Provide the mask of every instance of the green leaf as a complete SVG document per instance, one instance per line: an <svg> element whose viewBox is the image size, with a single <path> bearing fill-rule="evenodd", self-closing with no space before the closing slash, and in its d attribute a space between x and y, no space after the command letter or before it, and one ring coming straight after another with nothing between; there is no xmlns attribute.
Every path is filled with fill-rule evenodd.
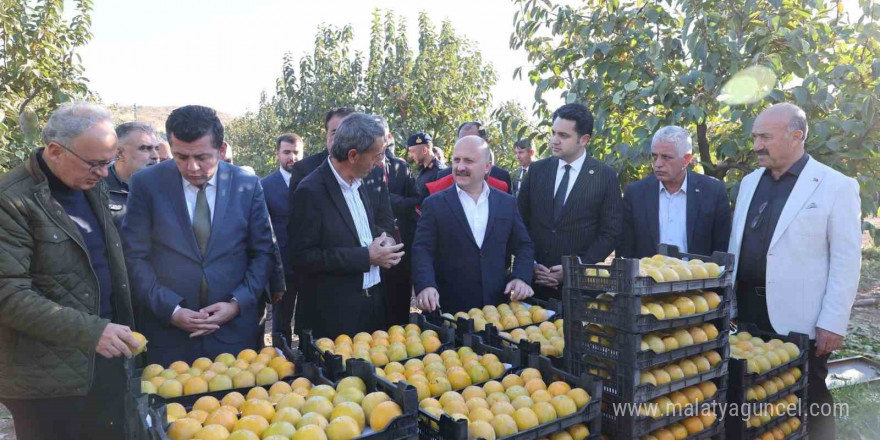
<svg viewBox="0 0 880 440"><path fill-rule="evenodd" d="M638 82L636 81L631 81L627 83L626 83L624 87L624 89L628 92L630 92L634 90L638 87Z"/></svg>

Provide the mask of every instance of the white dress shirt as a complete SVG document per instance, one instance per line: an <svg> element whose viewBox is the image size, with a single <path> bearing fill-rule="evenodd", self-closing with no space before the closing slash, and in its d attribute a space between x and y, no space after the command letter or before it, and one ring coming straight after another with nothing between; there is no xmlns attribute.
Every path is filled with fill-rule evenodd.
<svg viewBox="0 0 880 440"><path fill-rule="evenodd" d="M580 157L571 163L569 164L561 160L558 161L558 167L555 180L553 196L554 198L563 178L565 171L565 165L571 165L571 168L569 172L569 179L564 201L566 201L576 181L580 171L585 161L587 155L584 148Z"/></svg>
<svg viewBox="0 0 880 440"><path fill-rule="evenodd" d="M466 192L456 185L456 189L468 223L477 245L481 248L485 237L489 214L489 209L488 198L490 193L490 189L484 180L482 184L482 190L477 202Z"/></svg>
<svg viewBox="0 0 880 440"><path fill-rule="evenodd" d="M347 183L337 172L331 160L330 167L342 191L346 203L354 221L360 242L363 247L367 247L372 243L373 239L366 210L358 190L362 183L362 179L357 179L351 184ZM363 289L367 289L376 285L381 281L379 267L374 265L370 267L369 272L364 272L363 285Z"/></svg>
<svg viewBox="0 0 880 440"><path fill-rule="evenodd" d="M291 177L291 173L287 171L283 168L279 168L279 170L282 176L287 187L289 187Z"/></svg>
<svg viewBox="0 0 880 440"><path fill-rule="evenodd" d="M674 245L682 252L687 252L687 233L686 229L687 211L687 174L680 189L675 194L670 194L666 189L662 182L659 182L659 211L660 243Z"/></svg>
<svg viewBox="0 0 880 440"><path fill-rule="evenodd" d="M184 194L190 221L193 222L194 211L197 199L199 188L188 181L185 178L181 177L183 182ZM205 188L206 196L211 218L213 223L214 208L217 190L217 174L219 171L219 167L208 181Z"/></svg>

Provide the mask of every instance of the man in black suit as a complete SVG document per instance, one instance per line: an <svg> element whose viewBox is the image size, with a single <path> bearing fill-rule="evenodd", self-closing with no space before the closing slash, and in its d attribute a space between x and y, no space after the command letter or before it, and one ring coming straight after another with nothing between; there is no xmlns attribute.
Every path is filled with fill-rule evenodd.
<svg viewBox="0 0 880 440"><path fill-rule="evenodd" d="M691 136L684 128L676 126L666 126L657 131L652 139L651 152L654 174L629 185L625 192L623 202L623 228L617 248L617 257L640 258L655 255L659 243L675 245L680 251L709 256L715 251L727 252L731 226L731 215L729 199L723 181L687 170L693 157Z"/></svg>
<svg viewBox="0 0 880 440"><path fill-rule="evenodd" d="M290 260L298 276L299 304L296 311L296 332L311 328L315 337L333 337L343 333L351 335L364 331L370 332L385 326L385 291L379 268L388 268L400 263L403 244L395 244L393 239L376 227L370 199L363 181L384 157L386 141L384 129L374 115L355 113L345 118L337 128L329 160L324 162L301 182L293 196L292 205L297 207L291 214L289 230L297 232L288 236Z"/></svg>
<svg viewBox="0 0 880 440"><path fill-rule="evenodd" d="M518 170L516 170L512 177L512 193L515 197L519 196L520 189L530 166L535 161L536 151L534 147L528 139L520 139L514 143L514 150L517 161L520 166Z"/></svg>
<svg viewBox="0 0 880 440"><path fill-rule="evenodd" d="M267 205L281 255L284 277L286 281L286 293L280 298L273 298L273 329L281 332L289 342L291 338L291 323L296 300L296 289L292 278L293 274L289 260L287 242L287 230L290 212L289 197L289 185L293 166L302 159L304 148L304 142L299 135L292 133L280 135L276 140L275 156L280 168L260 181L263 186Z"/></svg>
<svg viewBox="0 0 880 440"><path fill-rule="evenodd" d="M562 275L561 256L579 255L585 263L596 263L604 260L614 249L618 234L621 215L621 193L616 171L588 155L585 148L591 137L594 117L583 104L565 104L552 114L551 157L532 163L520 190L518 205L535 247L535 274L536 298L561 297Z"/></svg>

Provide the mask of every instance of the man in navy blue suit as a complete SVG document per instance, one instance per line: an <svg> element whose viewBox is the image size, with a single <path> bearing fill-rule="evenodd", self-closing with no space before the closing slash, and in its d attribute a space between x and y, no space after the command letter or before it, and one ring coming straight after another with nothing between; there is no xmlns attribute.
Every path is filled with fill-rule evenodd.
<svg viewBox="0 0 880 440"><path fill-rule="evenodd" d="M443 312L453 313L487 305L496 305L506 300L505 294L510 294L510 299L517 301L532 296L534 292L530 286L533 273L534 249L513 196L489 187L485 180L491 169L491 153L485 140L477 136L465 136L456 143L452 156L452 168L456 185L428 197L423 203L412 249L413 280L418 307L425 311L433 311L442 307ZM511 273L506 272L510 254L515 257Z"/></svg>
<svg viewBox="0 0 880 440"><path fill-rule="evenodd" d="M292 133L286 133L276 139L275 155L280 168L260 181L264 190L269 213L281 255L286 283L286 293L279 299L273 297L273 315L274 329L281 332L290 342L291 336L291 321L293 317L296 299L296 292L292 269L287 252L288 233L287 228L290 214L289 197L289 187L293 165L303 158L304 142L299 135Z"/></svg>
<svg viewBox="0 0 880 440"><path fill-rule="evenodd" d="M633 258L649 257L657 253L657 245L661 243L675 245L683 252L702 255L711 255L714 251L727 252L731 226L731 213L729 200L724 183L714 178L687 170L693 157L691 136L684 128L676 126L666 126L657 131L652 139L651 150L653 174L628 186L623 199L623 226L617 249L617 257Z"/></svg>
<svg viewBox="0 0 880 440"><path fill-rule="evenodd" d="M165 123L174 160L161 163L132 176L126 216L123 224L125 251L133 294L142 305L142 331L151 343L147 361L164 365L177 360L190 361L203 356L212 358L223 352L236 352L253 346L258 331L258 304L275 261L271 226L259 178L220 160L223 144L223 128L213 109L200 106L187 106L173 110Z"/></svg>

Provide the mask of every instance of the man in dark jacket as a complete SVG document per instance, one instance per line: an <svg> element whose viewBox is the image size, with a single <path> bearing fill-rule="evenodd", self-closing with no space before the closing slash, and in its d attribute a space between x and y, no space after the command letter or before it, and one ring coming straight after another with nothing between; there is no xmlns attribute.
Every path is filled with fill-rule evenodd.
<svg viewBox="0 0 880 440"><path fill-rule="evenodd" d="M110 201L109 208L113 217L116 227L120 227L125 214L125 208L129 192L128 182L134 173L159 162L159 144L154 129L150 124L138 121L134 121L121 124L116 127L117 142L119 159L117 163L110 167L108 176L104 181L107 186Z"/></svg>
<svg viewBox="0 0 880 440"><path fill-rule="evenodd" d="M132 334L133 316L122 247L108 207L109 202L102 181L117 158L116 138L110 113L94 104L72 103L61 107L52 114L43 131L44 148L37 148L25 163L0 178L0 357L0 400L12 413L18 439L79 438L121 439L129 437L124 430L124 393L126 378L122 358L132 356L131 348L140 346Z"/></svg>
<svg viewBox="0 0 880 440"><path fill-rule="evenodd" d="M628 258L649 257L657 253L657 245L661 243L675 245L683 252L710 256L714 251L727 252L731 226L731 214L729 201L724 183L716 179L687 170L692 157L692 145L690 136L684 128L676 126L666 126L657 131L652 139L651 152L654 174L629 185L625 192L623 202L623 227L617 247L617 256Z"/></svg>

